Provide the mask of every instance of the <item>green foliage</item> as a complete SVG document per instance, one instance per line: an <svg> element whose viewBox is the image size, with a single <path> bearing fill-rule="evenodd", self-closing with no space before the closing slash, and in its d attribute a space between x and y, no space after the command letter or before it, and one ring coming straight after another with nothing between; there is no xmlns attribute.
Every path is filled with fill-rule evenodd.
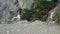
<svg viewBox="0 0 60 34"><path fill-rule="evenodd" d="M22 20L27 20L25 19L29 20L31 18L29 17L33 17L31 16L36 12L32 9L30 10L26 9L24 10L25 14L24 12L23 15L21 17Z"/></svg>
<svg viewBox="0 0 60 34"><path fill-rule="evenodd" d="M52 0L53 2L57 2L59 0Z"/></svg>
<svg viewBox="0 0 60 34"><path fill-rule="evenodd" d="M57 11L57 23L60 24L60 8L58 8Z"/></svg>
<svg viewBox="0 0 60 34"><path fill-rule="evenodd" d="M32 10L27 10L26 8L25 13L23 13L23 15L21 17L22 20L30 20L31 17L34 17L35 19L39 18L38 19L45 15L46 14L48 13L45 11L43 11L37 12L31 9ZM34 15L35 13L35 17L31 15Z"/></svg>
<svg viewBox="0 0 60 34"><path fill-rule="evenodd" d="M29 10L27 9L25 9L23 15L21 17L22 20L30 20L31 16L32 17L36 19L42 18L43 16L47 14L47 11L44 11L45 8L47 8L51 7L49 8L53 7L54 3L55 3L59 0L46 1L48 0L38 0L38 1L34 6L36 7ZM37 9L43 9L39 11L40 12L34 11ZM60 15L59 17L58 15L57 19L60 20L60 17L59 19ZM59 14L59 13L58 12L58 14ZM33 15L35 16L32 16Z"/></svg>
<svg viewBox="0 0 60 34"><path fill-rule="evenodd" d="M45 11L39 11L41 12L37 12L35 16L36 18L40 18L47 14L47 12Z"/></svg>
<svg viewBox="0 0 60 34"><path fill-rule="evenodd" d="M47 8L53 5L54 5L54 2L55 4L58 0L46 1L48 0L37 0L39 1L35 6L35 8L39 8L42 9Z"/></svg>
<svg viewBox="0 0 60 34"><path fill-rule="evenodd" d="M47 5L39 3L38 2L35 6L35 8L38 8L43 9L47 7Z"/></svg>
<svg viewBox="0 0 60 34"><path fill-rule="evenodd" d="M48 1L44 0L39 0L39 4L38 2L35 6L35 8L39 8L43 9L47 7L49 3Z"/></svg>

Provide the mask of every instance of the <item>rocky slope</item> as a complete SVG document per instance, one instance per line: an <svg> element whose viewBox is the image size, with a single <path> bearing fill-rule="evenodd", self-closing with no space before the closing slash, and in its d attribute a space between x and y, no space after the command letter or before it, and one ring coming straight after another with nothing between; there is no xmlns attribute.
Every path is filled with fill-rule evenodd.
<svg viewBox="0 0 60 34"><path fill-rule="evenodd" d="M11 15L10 16L10 12L12 12L12 17L16 17L18 12L16 11L20 8L22 8L22 9L26 8L30 9L31 5L33 1L34 0L0 0L0 22L4 23L5 21L5 24Z"/></svg>

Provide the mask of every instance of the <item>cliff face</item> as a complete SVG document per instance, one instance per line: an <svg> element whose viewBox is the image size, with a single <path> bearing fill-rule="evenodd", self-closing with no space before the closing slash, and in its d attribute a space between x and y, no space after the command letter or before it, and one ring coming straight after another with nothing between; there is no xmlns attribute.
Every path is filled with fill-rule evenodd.
<svg viewBox="0 0 60 34"><path fill-rule="evenodd" d="M10 15L9 16L10 11L14 11L12 12L16 14L17 10L17 6L15 5L14 4L15 0L0 0L0 19L1 17L0 21L5 22L8 18ZM14 14L14 16L15 16L15 15Z"/></svg>
<svg viewBox="0 0 60 34"><path fill-rule="evenodd" d="M31 5L34 0L18 0L19 6L20 8L25 9L26 8L30 9Z"/></svg>
<svg viewBox="0 0 60 34"><path fill-rule="evenodd" d="M30 9L31 5L33 1L34 0L0 0L0 22L6 22L9 17L11 16L10 14L11 10L13 14L12 16L14 17L17 16L17 10L20 8L25 9L26 8Z"/></svg>

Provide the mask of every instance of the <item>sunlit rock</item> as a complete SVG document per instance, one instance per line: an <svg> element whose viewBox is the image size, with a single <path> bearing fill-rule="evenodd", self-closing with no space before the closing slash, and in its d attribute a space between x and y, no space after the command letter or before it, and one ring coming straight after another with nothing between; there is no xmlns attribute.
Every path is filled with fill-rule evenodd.
<svg viewBox="0 0 60 34"><path fill-rule="evenodd" d="M30 9L31 7L31 5L34 0L18 0L19 4L19 7L23 9L27 8Z"/></svg>

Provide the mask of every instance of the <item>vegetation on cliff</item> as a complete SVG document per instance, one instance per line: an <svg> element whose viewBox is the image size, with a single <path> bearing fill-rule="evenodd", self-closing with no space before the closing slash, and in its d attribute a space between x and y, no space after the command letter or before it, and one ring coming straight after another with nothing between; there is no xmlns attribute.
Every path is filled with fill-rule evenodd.
<svg viewBox="0 0 60 34"><path fill-rule="evenodd" d="M59 25L60 23L60 8L58 8L57 11L56 21Z"/></svg>
<svg viewBox="0 0 60 34"><path fill-rule="evenodd" d="M40 19L45 18L48 17L44 15L48 15L48 12L52 9L58 4L58 0L50 0L52 1L44 0L35 0L31 9L24 9L23 14L22 12L21 19L24 20L30 20L28 21L35 19L42 20Z"/></svg>

